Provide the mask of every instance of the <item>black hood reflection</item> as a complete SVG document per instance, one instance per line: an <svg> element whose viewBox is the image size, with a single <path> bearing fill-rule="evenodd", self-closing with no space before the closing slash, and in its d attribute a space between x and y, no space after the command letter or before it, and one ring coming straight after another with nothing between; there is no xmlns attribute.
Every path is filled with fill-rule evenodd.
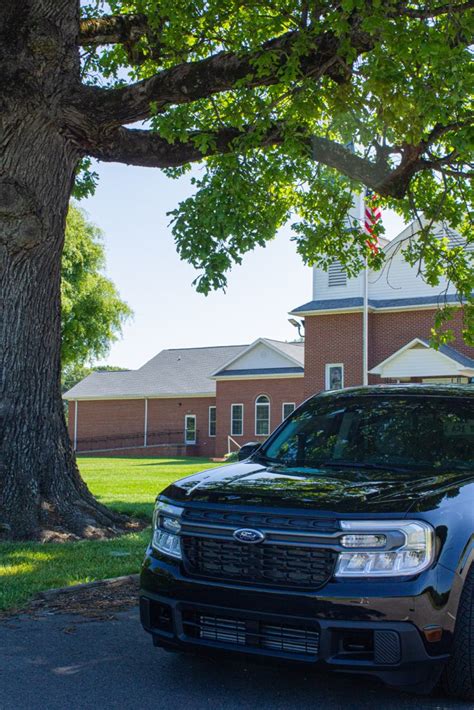
<svg viewBox="0 0 474 710"><path fill-rule="evenodd" d="M254 461L247 461L203 472L173 483L161 494L177 502L187 502L299 508L344 513L380 513L403 514L427 496L435 508L445 496L455 497L463 483L473 482L474 476L466 472L403 472L386 469L365 471L358 468L321 468L316 470L288 469L278 465L264 465Z"/></svg>

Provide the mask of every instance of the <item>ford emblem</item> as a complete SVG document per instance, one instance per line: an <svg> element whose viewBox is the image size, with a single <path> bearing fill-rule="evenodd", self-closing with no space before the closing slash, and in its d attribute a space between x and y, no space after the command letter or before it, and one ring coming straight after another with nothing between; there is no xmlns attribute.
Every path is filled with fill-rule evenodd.
<svg viewBox="0 0 474 710"><path fill-rule="evenodd" d="M233 537L240 542L250 544L254 544L262 542L265 538L265 535L261 532L257 530L251 529L238 529L233 533Z"/></svg>

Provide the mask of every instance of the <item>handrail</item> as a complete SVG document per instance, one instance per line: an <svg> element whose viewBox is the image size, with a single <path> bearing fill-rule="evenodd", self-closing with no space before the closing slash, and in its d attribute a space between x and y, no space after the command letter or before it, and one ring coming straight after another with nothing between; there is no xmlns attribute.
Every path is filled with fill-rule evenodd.
<svg viewBox="0 0 474 710"><path fill-rule="evenodd" d="M231 445L230 447L231 442L236 446L239 451L241 447L241 445L237 442L229 435L227 435L227 447L228 451L227 452L228 454L232 453L231 450Z"/></svg>
<svg viewBox="0 0 474 710"><path fill-rule="evenodd" d="M76 443L76 450L107 448L130 448L143 447L143 432L137 432L126 434L118 434L99 437L85 437L77 438ZM184 438L184 431L180 430L147 431L147 446L172 445L186 445ZM199 435L198 429L196 432L196 444L198 443Z"/></svg>

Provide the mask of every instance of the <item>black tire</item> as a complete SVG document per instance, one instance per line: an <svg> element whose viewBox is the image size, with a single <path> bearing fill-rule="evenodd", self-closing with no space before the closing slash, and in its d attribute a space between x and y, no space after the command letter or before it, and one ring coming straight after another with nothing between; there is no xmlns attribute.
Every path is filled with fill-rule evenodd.
<svg viewBox="0 0 474 710"><path fill-rule="evenodd" d="M474 566L471 566L462 591L455 628L453 653L444 670L442 680L444 688L448 695L465 700L474 700Z"/></svg>

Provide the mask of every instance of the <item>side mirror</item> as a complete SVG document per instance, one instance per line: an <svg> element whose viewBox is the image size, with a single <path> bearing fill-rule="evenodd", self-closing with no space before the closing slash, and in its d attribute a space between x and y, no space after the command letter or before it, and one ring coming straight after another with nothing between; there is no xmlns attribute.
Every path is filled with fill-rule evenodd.
<svg viewBox="0 0 474 710"><path fill-rule="evenodd" d="M256 450L260 448L261 444L260 442L250 442L243 445L238 452L238 460L241 461L246 459L253 454Z"/></svg>

